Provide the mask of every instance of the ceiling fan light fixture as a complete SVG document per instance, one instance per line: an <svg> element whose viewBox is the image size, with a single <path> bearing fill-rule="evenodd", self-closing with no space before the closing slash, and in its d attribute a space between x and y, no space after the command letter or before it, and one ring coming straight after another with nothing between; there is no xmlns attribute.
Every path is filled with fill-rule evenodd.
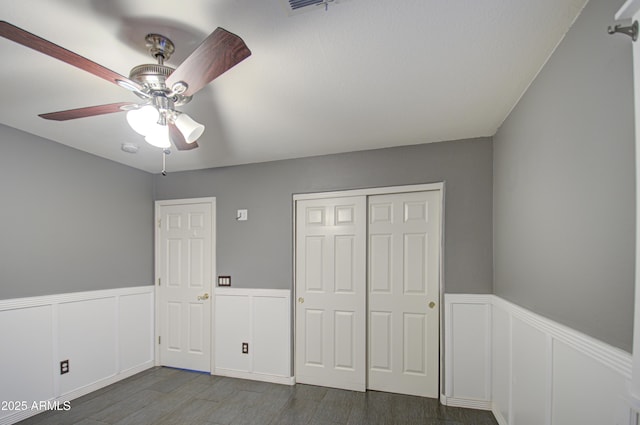
<svg viewBox="0 0 640 425"><path fill-rule="evenodd" d="M150 128L149 131L145 137L145 141L151 145L159 148L166 149L170 148L171 144L170 142L168 128L166 125L162 125L154 123Z"/></svg>
<svg viewBox="0 0 640 425"><path fill-rule="evenodd" d="M178 129L182 134L186 142L190 144L198 140L203 133L205 129L204 125L199 123L194 120L189 116L181 112L175 120L175 124Z"/></svg>
<svg viewBox="0 0 640 425"><path fill-rule="evenodd" d="M153 127L157 122L159 118L159 112L153 105L146 105L141 108L128 111L126 115L127 122L134 131L141 135L146 136L151 132Z"/></svg>

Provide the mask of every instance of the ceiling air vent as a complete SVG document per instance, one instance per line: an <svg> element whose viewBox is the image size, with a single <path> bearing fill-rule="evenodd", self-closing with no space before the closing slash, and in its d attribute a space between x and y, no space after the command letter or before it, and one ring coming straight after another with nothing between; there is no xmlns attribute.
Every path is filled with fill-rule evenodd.
<svg viewBox="0 0 640 425"><path fill-rule="evenodd" d="M301 13L314 10L318 10L327 11L329 8L329 6L340 3L345 0L283 0L283 2L286 6L290 15Z"/></svg>
<svg viewBox="0 0 640 425"><path fill-rule="evenodd" d="M316 5L320 5L324 3L326 1L322 0L288 0L289 5L292 11L293 9L293 11L306 7Z"/></svg>

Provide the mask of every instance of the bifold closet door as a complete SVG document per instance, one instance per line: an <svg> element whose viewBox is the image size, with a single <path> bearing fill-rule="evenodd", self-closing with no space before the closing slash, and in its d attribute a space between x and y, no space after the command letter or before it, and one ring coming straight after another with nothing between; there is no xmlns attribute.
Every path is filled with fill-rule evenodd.
<svg viewBox="0 0 640 425"><path fill-rule="evenodd" d="M361 391L366 391L366 196L296 201L296 339L295 366L296 382Z"/></svg>
<svg viewBox="0 0 640 425"><path fill-rule="evenodd" d="M368 344L368 389L431 397L438 397L439 343L439 285L441 198L441 191L430 191L370 196L369 201L369 223Z"/></svg>

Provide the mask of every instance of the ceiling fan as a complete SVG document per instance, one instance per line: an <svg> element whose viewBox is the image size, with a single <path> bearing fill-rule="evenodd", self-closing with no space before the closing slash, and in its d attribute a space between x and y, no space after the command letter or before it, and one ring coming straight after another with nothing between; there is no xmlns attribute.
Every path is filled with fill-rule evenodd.
<svg viewBox="0 0 640 425"><path fill-rule="evenodd" d="M151 55L157 60L157 64L145 64L134 67L127 78L90 60L7 22L0 20L0 36L65 62L133 92L143 100L141 104L130 102L121 102L41 114L39 116L46 119L62 121L123 111L127 111L127 120L134 130L143 135L148 143L166 150L172 142L178 150L188 150L198 147L197 140L204 130L204 126L194 121L187 115L174 108L188 103L194 94L220 75L252 54L241 38L221 28L215 30L175 69L164 64L175 50L174 44L167 38L159 34L148 34L145 39Z"/></svg>

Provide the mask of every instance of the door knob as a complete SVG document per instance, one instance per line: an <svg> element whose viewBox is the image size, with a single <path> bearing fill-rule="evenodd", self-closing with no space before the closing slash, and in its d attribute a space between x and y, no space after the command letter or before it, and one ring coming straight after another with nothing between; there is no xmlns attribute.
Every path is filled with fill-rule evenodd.
<svg viewBox="0 0 640 425"><path fill-rule="evenodd" d="M300 304L304 303L304 299L303 297L299 297L298 300L298 301Z"/></svg>
<svg viewBox="0 0 640 425"><path fill-rule="evenodd" d="M205 300L209 299L209 295L208 293L204 293L206 294L197 297L198 300Z"/></svg>
<svg viewBox="0 0 640 425"><path fill-rule="evenodd" d="M431 302L430 301L428 305L429 307L429 308L433 309L436 305L436 303L432 301Z"/></svg>

